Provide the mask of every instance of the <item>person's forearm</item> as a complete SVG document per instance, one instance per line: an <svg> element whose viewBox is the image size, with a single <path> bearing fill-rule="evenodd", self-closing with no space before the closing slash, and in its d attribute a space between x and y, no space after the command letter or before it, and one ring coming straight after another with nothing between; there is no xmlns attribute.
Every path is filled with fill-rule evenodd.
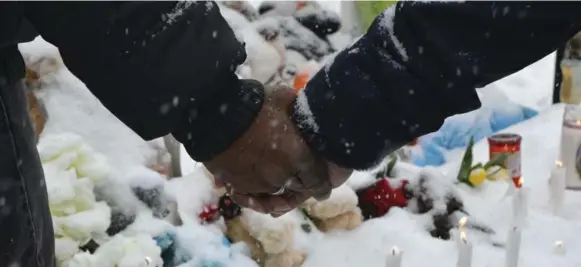
<svg viewBox="0 0 581 267"><path fill-rule="evenodd" d="M401 2L387 10L375 20L367 33L354 44L337 55L333 62L318 72L298 98L294 107L294 120L312 147L321 153L329 160L343 167L359 169L365 169L371 167L388 154L419 136L437 130L448 116L473 110L481 105L474 89L485 85L517 71L548 54L579 30L580 3L522 2L471 2L467 3L419 2Z"/></svg>
<svg viewBox="0 0 581 267"><path fill-rule="evenodd" d="M24 2L26 16L45 39L58 47L66 65L110 111L144 139L152 139L173 132L179 141L191 145L193 141L204 142L204 147L187 149L200 160L218 153L249 126L262 104L261 96L253 93L249 95L234 74L235 68L246 59L244 45L237 40L229 26L222 17L216 4L212 2ZM250 103L245 99L254 99Z"/></svg>

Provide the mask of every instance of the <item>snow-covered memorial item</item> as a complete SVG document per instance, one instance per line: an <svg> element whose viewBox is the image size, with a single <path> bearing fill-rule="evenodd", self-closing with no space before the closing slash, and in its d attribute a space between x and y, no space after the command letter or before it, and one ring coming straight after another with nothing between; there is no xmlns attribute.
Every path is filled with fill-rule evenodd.
<svg viewBox="0 0 581 267"><path fill-rule="evenodd" d="M434 167L425 167L421 168L405 162L399 162L394 158L389 157L386 162L370 173L366 172L356 173L347 183L355 189L359 200L359 206L365 219L367 220L384 216L394 208L400 208L421 216L425 228L433 237L448 240L450 236L450 230L456 226L460 217L470 214L465 208L455 186L454 181L447 178ZM466 226L491 235L494 231L485 225L480 224L475 220Z"/></svg>
<svg viewBox="0 0 581 267"><path fill-rule="evenodd" d="M224 233L235 246L242 246L246 247L245 251L261 266L272 267L299 267L307 257L313 246L326 232L342 230L351 230L359 226L362 221L361 213L357 205L357 197L355 193L350 187L342 186L334 190L329 199L319 202L311 198L298 208L278 218L256 212L250 209L239 207L225 192L222 188L214 188L212 175L201 165L184 177L172 179L168 185L168 190L177 197L177 211L185 228L189 225L199 225L218 235Z"/></svg>
<svg viewBox="0 0 581 267"><path fill-rule="evenodd" d="M237 70L238 76L255 79L267 85L284 84L288 86L304 86L305 81L320 67L320 63L328 59L332 54L350 41L338 45L331 42L329 36L337 32L341 24L338 14L324 8L314 1L264 1L256 11L247 1L225 1L220 3L221 13L234 31L240 41L245 41L247 60Z"/></svg>
<svg viewBox="0 0 581 267"><path fill-rule="evenodd" d="M64 133L63 134L42 136L38 148L46 178L46 184L55 234L57 265L64 267L132 267L191 266L212 267L235 266L257 266L245 253L244 249L239 246L232 246L222 233L223 229L209 229L199 222L191 223L182 219L182 225L174 225L168 221L170 202L175 200L167 194L165 187L166 182L162 176L153 171L137 171L127 180L123 182L111 180L112 169L105 157L88 146L79 135ZM209 219L204 214L206 207L201 207L200 220Z"/></svg>
<svg viewBox="0 0 581 267"><path fill-rule="evenodd" d="M577 105L567 105L564 110L561 143L561 160L565 166L566 170L566 187L569 189L573 189L577 190L581 189L581 106Z"/></svg>

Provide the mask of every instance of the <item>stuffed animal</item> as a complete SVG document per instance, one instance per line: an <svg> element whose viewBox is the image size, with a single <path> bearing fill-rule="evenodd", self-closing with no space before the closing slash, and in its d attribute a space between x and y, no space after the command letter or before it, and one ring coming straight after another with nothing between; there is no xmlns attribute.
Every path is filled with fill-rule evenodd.
<svg viewBox="0 0 581 267"><path fill-rule="evenodd" d="M163 267L163 261L160 256L161 250L151 236L145 234L141 234L131 237L126 237L122 235L117 235L110 240L99 247L94 253L84 252L75 254L66 266L73 267Z"/></svg>
<svg viewBox="0 0 581 267"><path fill-rule="evenodd" d="M174 196L174 200L177 205L176 210L176 214L169 216L176 216L184 225L189 224L200 224L205 226L211 231L218 233L224 233L226 230L226 225L220 215L218 208L219 195L217 193L209 174L201 164L195 168L193 172L185 176L173 179L167 182L166 189L169 195Z"/></svg>
<svg viewBox="0 0 581 267"><path fill-rule="evenodd" d="M333 191L329 199L320 202L310 199L297 209L277 218L248 209L239 207L225 192L225 188L214 188L213 183L213 176L200 164L193 172L185 177L175 178L168 182L167 189L176 197L178 215L185 225L192 223L200 224L216 233L222 230L233 243L245 243L249 249L251 257L262 267L289 267L300 266L305 259L310 248L326 232L336 230L352 230L361 224L362 217L357 204L357 198L354 191L346 186L339 187ZM197 192L191 192L194 187Z"/></svg>
<svg viewBox="0 0 581 267"><path fill-rule="evenodd" d="M220 4L220 12L234 32L239 40L245 43L247 59L237 70L237 74L243 78L254 79L264 84L270 84L275 79L284 63L284 55L281 51L285 48L280 40L279 27L276 23L266 21L258 20L251 22L238 12L224 5Z"/></svg>
<svg viewBox="0 0 581 267"><path fill-rule="evenodd" d="M345 185L343 185L333 190L329 198L323 201L317 201L312 198L306 201L301 207L315 224L320 231L327 232L334 230L352 230L359 226L362 222L362 217L361 212L358 206L358 201L357 196L351 188Z"/></svg>
<svg viewBox="0 0 581 267"><path fill-rule="evenodd" d="M37 96L37 92L40 88L40 75L38 72L31 69L28 66L25 68L26 72L24 81L26 94L28 102L28 113L32 123L36 135L37 143L40 136L43 131L45 126L48 119L48 114L43 101ZM44 65L48 64L51 66L52 63L45 63ZM39 64L37 63L37 69Z"/></svg>
<svg viewBox="0 0 581 267"><path fill-rule="evenodd" d="M328 35L335 33L341 26L341 21L339 15L332 11L324 9L315 1L265 1L260 4L259 11L261 17L274 17L278 18L284 31L285 43L288 49L295 50L301 53L308 59L313 59L320 60L323 56L334 52L335 48L331 44L328 39Z"/></svg>
<svg viewBox="0 0 581 267"><path fill-rule="evenodd" d="M244 16L248 21L254 21L258 19L259 15L258 11L254 8L250 2L246 1L221 1L220 3L231 9L232 9L238 12Z"/></svg>
<svg viewBox="0 0 581 267"><path fill-rule="evenodd" d="M345 185L334 190L329 199L319 202L311 198L298 208L282 216L277 218L245 208L240 209L225 195L220 202L220 208L225 218L227 225L227 235L233 242L243 242L249 245L253 257L261 266L268 267L278 266L283 267L289 267L300 266L306 258L311 245L321 238L323 233L335 230L352 230L361 224L362 217L357 205L357 198L353 190Z"/></svg>

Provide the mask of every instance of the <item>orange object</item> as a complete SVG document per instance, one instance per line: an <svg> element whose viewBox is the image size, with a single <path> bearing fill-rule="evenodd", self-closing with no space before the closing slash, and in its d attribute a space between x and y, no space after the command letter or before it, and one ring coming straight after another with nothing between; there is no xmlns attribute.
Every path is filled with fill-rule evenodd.
<svg viewBox="0 0 581 267"><path fill-rule="evenodd" d="M309 75L310 76L308 72L303 72L299 73L295 76L294 81L293 88L296 94L297 92L297 94L303 89L304 89L309 79Z"/></svg>
<svg viewBox="0 0 581 267"><path fill-rule="evenodd" d="M503 133L494 135L488 138L489 148L489 153L490 159L494 159L497 155L501 154L506 153L508 156L501 166L508 170L511 177L516 187L519 188L522 186L521 173L521 144L522 136L515 134Z"/></svg>
<svg viewBox="0 0 581 267"><path fill-rule="evenodd" d="M296 8L296 10L299 10L303 8L307 5L306 1L297 1Z"/></svg>

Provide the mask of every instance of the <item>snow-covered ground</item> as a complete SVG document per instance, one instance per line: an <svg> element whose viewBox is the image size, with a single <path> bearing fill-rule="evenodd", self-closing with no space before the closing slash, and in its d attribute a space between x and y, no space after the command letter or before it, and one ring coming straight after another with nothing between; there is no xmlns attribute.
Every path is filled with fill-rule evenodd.
<svg viewBox="0 0 581 267"><path fill-rule="evenodd" d="M581 250L581 241L576 235L581 229L581 211L577 208L581 203L581 192L567 191L565 205L565 218L553 216L548 207L548 178L558 152L560 136L560 126L563 107L559 105L550 108L539 116L523 123L509 128L505 132L516 132L523 136L522 150L523 152L522 163L524 182L525 186L531 188L528 223L528 227L523 232L520 266L580 266L581 256L573 251ZM304 266L372 266L383 267L387 256L393 246L397 246L404 252L403 267L415 267L426 266L441 267L456 266L457 251L454 242L434 239L426 231L415 215L399 209L392 209L385 217L368 221L355 231L342 233L337 233L327 236L312 254ZM512 212L511 197L504 197L507 187L506 182L487 182L481 188L473 189L463 186L458 186L464 203L472 218L485 223L496 231L497 235L489 237L468 230L467 236L475 243L473 267L504 266L505 249L492 246L491 241L504 242L508 230ZM440 168L452 180L458 169L462 151L457 151L450 155L454 162ZM488 157L488 146L485 139L474 146L475 161L485 161ZM563 241L569 253L564 256L553 253L554 245L557 240Z"/></svg>

